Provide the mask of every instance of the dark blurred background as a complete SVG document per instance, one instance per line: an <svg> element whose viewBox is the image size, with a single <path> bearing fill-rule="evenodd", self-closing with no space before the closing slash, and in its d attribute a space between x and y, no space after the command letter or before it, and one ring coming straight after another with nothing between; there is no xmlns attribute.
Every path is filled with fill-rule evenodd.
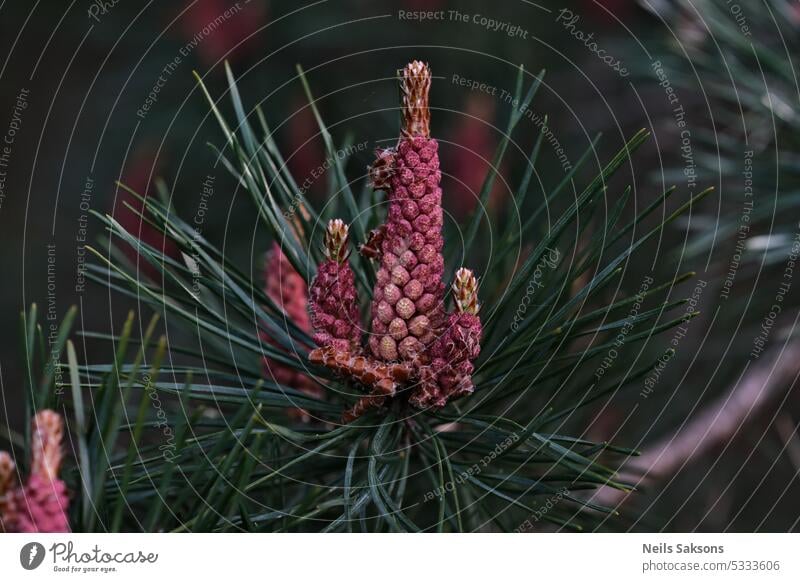
<svg viewBox="0 0 800 582"><path fill-rule="evenodd" d="M224 60L229 61L247 106L261 105L300 184L325 160L324 146L296 70L304 68L324 119L339 142L370 140L352 154L353 180L360 180L374 150L397 134L395 69L414 57L429 61L435 74L433 131L442 141L446 208L456 219L468 216L511 108L502 91L513 92L517 69L548 72L532 108L539 119L546 117L554 138L543 151L536 181L553 186L563 175L563 157L574 163L599 131L604 135L584 174L591 175L640 127L654 135L609 187L609 198L632 182L637 207L644 207L670 185L679 187L669 206L675 207L707 185L716 192L652 246L652 264L628 264L624 286L633 294L647 273L667 277L693 269L699 280L676 290L674 298L695 296L700 314L678 338L672 330L646 348L655 355L675 341L676 352L644 398L638 388L584 421L592 438L612 439L641 449L654 477L631 504L644 516L625 525L634 529L765 531L798 530L800 457L797 350L794 341L799 282L789 289L760 357L750 355L785 275L800 214L796 203L781 205L797 192L779 159L797 162L795 144L784 137L800 114L796 87L781 81L781 72L793 67L786 45L769 47L781 29L796 44L799 11L795 2L742 3L737 13L725 2L575 0L568 7L548 1L479 2L447 0L280 2L276 1L82 2L69 3L7 1L0 5L0 134L12 135L0 205L1 269L0 354L4 424L22 425L19 312L35 301L44 317L61 317L72 304L79 305L79 329L113 331L136 303L82 279L82 245L103 237L89 211L112 215L147 241L152 234L129 207L140 203L116 184L118 180L144 195L168 193L176 212L190 219L198 214L203 181L212 175L216 189L203 218L203 235L222 244L227 255L258 277L267 238L257 230L254 212L207 145L223 139L192 73L197 71L214 96L225 93ZM503 165L516 177L539 127L527 120ZM748 155L760 177L752 185L758 218L743 238L737 235L744 211ZM756 38L766 38L769 58L760 78L747 54ZM88 359L109 359L109 344L83 342L80 347ZM310 196L322 207L327 176L309 181ZM508 190L500 183L491 204L505 205Z"/></svg>

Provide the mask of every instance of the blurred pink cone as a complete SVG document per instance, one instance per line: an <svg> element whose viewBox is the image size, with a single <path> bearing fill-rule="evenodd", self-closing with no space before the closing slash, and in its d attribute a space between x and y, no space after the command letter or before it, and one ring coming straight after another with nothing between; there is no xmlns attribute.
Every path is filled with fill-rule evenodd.
<svg viewBox="0 0 800 582"><path fill-rule="evenodd" d="M491 170L491 163L496 145L493 136L494 130L491 124L485 121L494 118L495 103L491 96L480 94L473 94L468 97L465 107L465 114L458 126L453 130L449 141L454 145L448 148L449 153L446 160L453 176L448 181L447 202L457 219L462 219L470 214L476 207L484 180ZM501 186L497 180L490 199L490 205L497 202L496 192Z"/></svg>
<svg viewBox="0 0 800 582"><path fill-rule="evenodd" d="M281 309L285 312L287 318L305 332L311 333L311 324L307 309L308 297L307 285L288 260L277 243L274 242L267 254L265 265L265 294ZM273 379L278 383L313 396L319 396L322 390L313 379L301 371L266 356L263 360L265 376L269 379ZM290 409L289 415L294 418L306 421L310 420L309 412L299 409ZM270 345L275 346L275 342L263 332L262 339Z"/></svg>
<svg viewBox="0 0 800 582"><path fill-rule="evenodd" d="M15 466L8 453L0 453L0 522L4 531L20 533L49 533L70 531L67 514L69 499L65 484L58 476L62 460L61 444L63 435L63 425L61 417L53 410L42 410L36 414L32 423L32 449L31 472L25 486L15 485Z"/></svg>

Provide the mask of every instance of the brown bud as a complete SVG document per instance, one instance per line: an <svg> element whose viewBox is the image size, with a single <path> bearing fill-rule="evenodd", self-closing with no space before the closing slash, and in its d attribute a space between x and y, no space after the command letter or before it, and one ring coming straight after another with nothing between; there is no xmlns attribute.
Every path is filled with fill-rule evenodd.
<svg viewBox="0 0 800 582"><path fill-rule="evenodd" d="M37 413L32 422L31 442L32 454L31 475L37 475L50 481L57 479L62 460L61 446L63 434L63 423L59 414L51 410L42 410Z"/></svg>
<svg viewBox="0 0 800 582"><path fill-rule="evenodd" d="M458 312L477 315L480 309L478 302L477 289L478 285L477 280L471 270L465 268L461 268L456 272L454 282L452 288L456 305Z"/></svg>
<svg viewBox="0 0 800 582"><path fill-rule="evenodd" d="M340 263L344 262L348 255L347 242L348 244L348 226L340 219L334 219L329 221L324 238L325 254L328 259Z"/></svg>
<svg viewBox="0 0 800 582"><path fill-rule="evenodd" d="M430 69L427 64L420 61L411 61L400 73L400 85L403 117L402 134L406 137L430 137L430 130L429 93L432 75Z"/></svg>

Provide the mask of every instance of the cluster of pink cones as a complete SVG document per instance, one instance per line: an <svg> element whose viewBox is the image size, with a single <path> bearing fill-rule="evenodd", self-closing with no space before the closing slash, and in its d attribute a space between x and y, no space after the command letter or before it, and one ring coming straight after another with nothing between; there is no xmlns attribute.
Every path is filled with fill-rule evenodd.
<svg viewBox="0 0 800 582"><path fill-rule="evenodd" d="M395 148L380 150L370 172L374 188L387 191L388 204L387 219L360 248L361 254L379 263L371 304L371 319L365 347L361 346L364 327L360 320L358 295L349 261L348 227L341 219L328 222L325 237L326 257L308 291L313 339L320 346L309 355L311 363L324 366L366 387L370 392L342 417L346 423L402 394L415 408L442 407L450 400L473 392L471 376L479 353L482 328L478 317L477 280L470 270L461 268L453 281L455 312L445 312L444 266L442 228L443 220L441 178L437 141L430 137L430 114L428 99L432 75L427 65L416 60L405 67L400 78L403 119L401 135ZM305 295L295 295L290 301L305 303ZM284 305L288 314L298 305Z"/></svg>
<svg viewBox="0 0 800 582"><path fill-rule="evenodd" d="M65 484L58 476L62 460L61 446L63 434L63 425L61 417L52 410L42 410L36 414L32 422L31 442L32 454L28 478L25 484L17 483L17 469L10 455L0 450L0 531L11 533L46 533L70 531L67 515L69 501Z"/></svg>

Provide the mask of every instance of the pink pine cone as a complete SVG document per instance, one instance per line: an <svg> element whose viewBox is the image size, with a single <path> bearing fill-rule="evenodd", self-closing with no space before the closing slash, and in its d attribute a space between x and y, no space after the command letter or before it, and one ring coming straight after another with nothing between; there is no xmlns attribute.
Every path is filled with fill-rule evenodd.
<svg viewBox="0 0 800 582"><path fill-rule="evenodd" d="M339 219L329 221L326 233L325 242L327 259L319 266L317 274L311 285L311 311L315 332L312 339L321 347L340 351L359 352L361 331L358 298L354 274L347 259L348 253L348 227Z"/></svg>
<svg viewBox="0 0 800 582"><path fill-rule="evenodd" d="M396 148L379 150L369 173L373 187L387 191L388 207L386 222L372 232L360 249L362 256L380 261L373 292L368 356L358 352L358 328L353 326L358 310L352 274L346 260L346 228L340 220L329 223L326 239L327 261L321 266L311 291L317 342L321 347L310 354L311 361L362 384L371 390L343 415L344 422L350 422L396 395L401 384L410 387L410 402L417 407L442 407L450 400L472 392L473 361L479 356L481 332L476 278L469 269L458 269L453 285L456 313L447 315L444 308L441 174L437 142L430 137L430 111L428 100L432 76L429 66L419 61L412 61L401 72L402 122L401 136Z"/></svg>
<svg viewBox="0 0 800 582"><path fill-rule="evenodd" d="M470 313L454 313L449 315L446 328L431 348L431 361L429 365L421 365L419 371L420 382L413 391L410 401L419 408L442 407L450 400L471 394L474 389L471 378L474 368L474 362L480 354L480 341L482 333L482 326L479 317Z"/></svg>
<svg viewBox="0 0 800 582"><path fill-rule="evenodd" d="M443 219L441 196L438 145L435 139L419 136L402 138L393 157L392 171L389 180L389 207L384 236L381 242L381 265L377 275L372 305L372 334L369 343L373 356L388 361L400 359L412 360L422 354L436 339L435 330L443 323L444 313L442 302L444 294L442 279L444 264L442 253L443 241L441 233Z"/></svg>
<svg viewBox="0 0 800 582"><path fill-rule="evenodd" d="M70 532L69 524L66 512L69 506L69 502L66 486L62 480L58 479L51 481L33 474L24 488L17 488L9 493L9 497L3 522L8 531L20 533L43 533Z"/></svg>
<svg viewBox="0 0 800 582"><path fill-rule="evenodd" d="M277 243L273 242L272 246L266 257L265 270L265 294L281 309L286 313L286 317L302 330L311 333L311 323L307 312L308 296L307 285L302 277L294 268ZM302 372L266 356L263 361L266 378L275 378L278 383L315 396L321 393L320 387L308 376ZM270 345L277 345L268 335L262 333L262 339ZM292 415L307 418L307 414L293 410Z"/></svg>
<svg viewBox="0 0 800 582"><path fill-rule="evenodd" d="M19 533L46 533L70 531L67 514L69 499L65 484L58 476L62 461L63 422L59 414L51 410L41 410L33 418L31 430L31 454L30 473L26 486L16 485L16 465L7 453L0 451L0 530Z"/></svg>
<svg viewBox="0 0 800 582"><path fill-rule="evenodd" d="M265 285L265 294L286 312L288 318L304 331L310 331L311 323L307 311L308 293L307 286L303 278L296 271L281 249L277 242L273 242L270 250L267 254L265 265L266 280Z"/></svg>
<svg viewBox="0 0 800 582"><path fill-rule="evenodd" d="M348 263L341 264L329 260L320 265L311 290L311 301L315 327L318 331L313 336L314 341L322 347L331 346L337 349L348 350L359 344L360 338L360 330L357 298L354 275Z"/></svg>

